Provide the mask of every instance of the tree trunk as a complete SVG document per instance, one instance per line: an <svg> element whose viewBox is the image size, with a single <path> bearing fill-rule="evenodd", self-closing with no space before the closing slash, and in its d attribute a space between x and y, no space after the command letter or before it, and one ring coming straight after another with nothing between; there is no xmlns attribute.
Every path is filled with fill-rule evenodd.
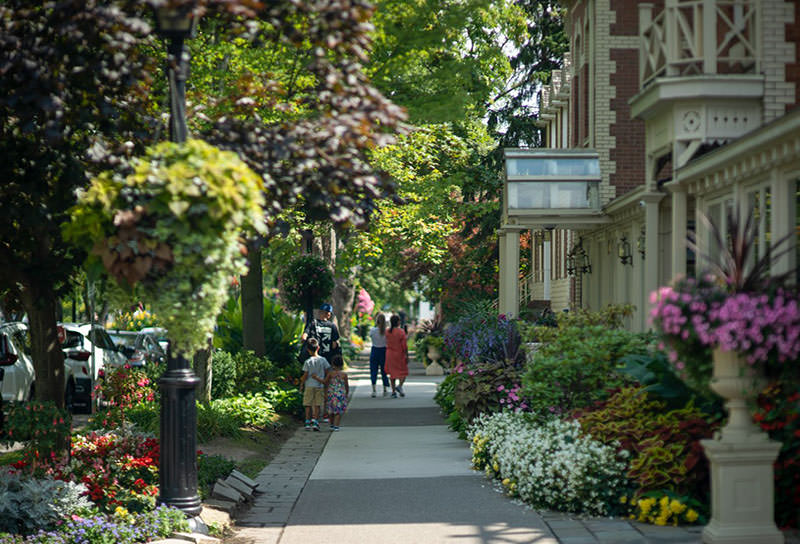
<svg viewBox="0 0 800 544"><path fill-rule="evenodd" d="M343 340L350 341L351 333L351 328L350 323L355 295L355 284L354 271L350 269L347 276L337 274L334 279L335 283L333 294L333 304L338 322L338 326L340 335Z"/></svg>
<svg viewBox="0 0 800 544"><path fill-rule="evenodd" d="M243 346L245 350L253 351L259 358L266 354L264 330L263 282L261 256L261 239L248 243L249 270L247 275L241 277L241 292L243 339Z"/></svg>
<svg viewBox="0 0 800 544"><path fill-rule="evenodd" d="M23 292L23 303L28 316L31 341L31 353L36 377L35 386L35 395L37 400L54 402L59 408L64 409L65 376L64 371L64 357L57 336L56 310L55 305L56 297L52 288L47 285L40 285L33 283L27 283Z"/></svg>
<svg viewBox="0 0 800 544"><path fill-rule="evenodd" d="M193 357L193 364L194 372L200 380L197 387L197 399L208 407L211 401L211 391L213 375L212 345L211 338L209 338L205 349L198 350Z"/></svg>

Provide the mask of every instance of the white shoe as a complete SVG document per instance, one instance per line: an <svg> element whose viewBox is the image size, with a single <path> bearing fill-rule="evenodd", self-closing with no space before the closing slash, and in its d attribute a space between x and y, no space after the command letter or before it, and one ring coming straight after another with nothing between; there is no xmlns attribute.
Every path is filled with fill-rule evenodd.
<svg viewBox="0 0 800 544"><path fill-rule="evenodd" d="M374 389L371 394L371 397L374 398L376 397L376 392Z"/></svg>

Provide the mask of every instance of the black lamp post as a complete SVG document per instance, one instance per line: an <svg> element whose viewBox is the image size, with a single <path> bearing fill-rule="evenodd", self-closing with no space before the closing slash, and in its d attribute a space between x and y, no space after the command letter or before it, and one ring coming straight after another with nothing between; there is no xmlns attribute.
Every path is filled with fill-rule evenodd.
<svg viewBox="0 0 800 544"><path fill-rule="evenodd" d="M202 510L200 497L198 493L197 460L197 416L195 391L200 379L193 372L190 362L184 356L174 356L169 348L167 368L159 382L161 391L160 432L160 489L159 502L178 508L190 518L196 518ZM184 40L193 36L196 26L196 17L191 7L169 7L162 5L155 8L156 32L167 40L167 67L170 97L170 141L183 143L187 137L185 114L185 85L188 69L188 53L184 48Z"/></svg>

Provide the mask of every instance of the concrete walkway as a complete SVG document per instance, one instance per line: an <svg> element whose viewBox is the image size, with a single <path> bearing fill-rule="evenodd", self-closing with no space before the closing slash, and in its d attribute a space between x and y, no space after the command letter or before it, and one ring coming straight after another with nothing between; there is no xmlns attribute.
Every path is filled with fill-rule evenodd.
<svg viewBox="0 0 800 544"><path fill-rule="evenodd" d="M352 398L340 432L312 432L299 429L257 479L265 493L256 498L253 508L238 519L235 537L226 540L226 544L409 543L457 542L461 544L507 543L568 544L700 544L700 528L659 527L614 519L579 519L561 513L537 512L503 495L492 482L470 468L470 447L449 430L432 398L441 378L425 377L423 366L413 363L404 398L372 397L367 365L362 356L350 373Z"/></svg>

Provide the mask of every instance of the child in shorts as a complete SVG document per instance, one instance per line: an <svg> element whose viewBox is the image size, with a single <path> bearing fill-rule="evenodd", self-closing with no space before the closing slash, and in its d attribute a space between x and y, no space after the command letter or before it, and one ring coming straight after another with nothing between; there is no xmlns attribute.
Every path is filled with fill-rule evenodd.
<svg viewBox="0 0 800 544"><path fill-rule="evenodd" d="M303 398L303 404L305 411L305 430L320 431L318 419L321 407L325 401L324 394L325 379L331 364L323 357L319 356L319 341L315 338L309 338L306 342L306 348L311 357L304 362L303 369L304 373L301 378L301 384L304 389Z"/></svg>

